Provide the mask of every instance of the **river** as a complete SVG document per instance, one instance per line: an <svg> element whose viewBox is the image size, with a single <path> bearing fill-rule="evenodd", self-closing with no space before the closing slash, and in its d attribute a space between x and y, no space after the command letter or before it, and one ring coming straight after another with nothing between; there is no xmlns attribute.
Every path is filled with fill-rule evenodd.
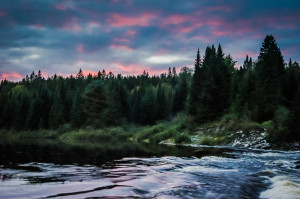
<svg viewBox="0 0 300 199"><path fill-rule="evenodd" d="M300 151L288 151L243 149L231 147L183 146L151 145L143 143L99 143L95 144L85 143L70 145L48 141L32 142L0 143L0 198L20 198L125 198L209 198L213 199L224 198L282 198L293 199L300 198Z"/></svg>

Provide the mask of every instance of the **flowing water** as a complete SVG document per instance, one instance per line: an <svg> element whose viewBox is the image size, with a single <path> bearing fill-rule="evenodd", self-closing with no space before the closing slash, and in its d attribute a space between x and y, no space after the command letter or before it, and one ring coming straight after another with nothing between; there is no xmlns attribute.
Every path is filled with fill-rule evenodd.
<svg viewBox="0 0 300 199"><path fill-rule="evenodd" d="M210 147L200 146L196 147L182 146L151 145L135 143L86 144L67 146L61 143L0 143L0 198L97 198L232 198L285 198L289 199L300 198L300 151L255 150L226 147Z"/></svg>

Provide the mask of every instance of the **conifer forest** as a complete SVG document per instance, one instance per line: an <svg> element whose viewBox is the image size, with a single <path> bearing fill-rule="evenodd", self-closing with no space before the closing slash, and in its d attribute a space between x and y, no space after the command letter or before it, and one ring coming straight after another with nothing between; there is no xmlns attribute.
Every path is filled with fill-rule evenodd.
<svg viewBox="0 0 300 199"><path fill-rule="evenodd" d="M208 46L204 52L195 51L195 61L194 68L183 67L177 70L170 66L167 71L159 76L150 76L145 70L142 74L135 76L124 76L101 69L96 75L89 74L86 77L80 69L76 76L63 77L55 74L50 77L44 78L42 71L34 71L19 82L1 81L0 90L0 129L26 130L57 129L64 125L69 125L73 129L79 129L88 126L95 128L105 128L110 126L139 125L153 125L160 121L170 121L180 113L190 118L190 125L195 126L218 120L226 115L241 120L254 121L260 123L267 121L271 121L274 127L275 140L282 141L300 140L300 70L299 63L290 59L284 60L279 47L273 35L267 35L262 43L258 57L250 57L246 55L243 65L238 67L230 55L223 52L221 44Z"/></svg>

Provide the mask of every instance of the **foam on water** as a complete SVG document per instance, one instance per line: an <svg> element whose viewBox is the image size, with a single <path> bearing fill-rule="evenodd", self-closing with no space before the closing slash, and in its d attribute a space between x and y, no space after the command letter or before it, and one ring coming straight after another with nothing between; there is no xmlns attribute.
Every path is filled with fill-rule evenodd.
<svg viewBox="0 0 300 199"><path fill-rule="evenodd" d="M293 181L287 176L276 176L270 179L270 180L272 183L271 187L267 190L263 192L260 194L260 198L273 199L286 199L284 198L291 199L300 199L300 184Z"/></svg>
<svg viewBox="0 0 300 199"><path fill-rule="evenodd" d="M236 169L222 169L209 167L199 166L187 166L187 167L180 169L178 169L178 171L185 172L193 172L210 173L216 173L233 172L238 172L238 170Z"/></svg>

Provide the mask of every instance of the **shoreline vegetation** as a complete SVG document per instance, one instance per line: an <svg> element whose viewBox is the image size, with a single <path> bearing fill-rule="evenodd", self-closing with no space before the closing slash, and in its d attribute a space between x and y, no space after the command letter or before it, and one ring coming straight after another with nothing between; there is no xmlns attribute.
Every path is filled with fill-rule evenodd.
<svg viewBox="0 0 300 199"><path fill-rule="evenodd" d="M274 131L274 125L271 120L260 124L256 122L244 121L238 121L234 119L229 119L225 117L219 120L202 125L191 131L186 124L189 119L184 116L182 113L171 121L160 121L153 125L139 126L133 124L122 126L113 126L100 129L96 129L90 126L80 129L72 129L70 125L66 124L55 130L49 129L42 129L31 131L0 130L0 139L5 142L31 142L48 142L61 143L72 146L84 146L82 145L96 146L100 143L119 143L136 142L155 145L160 144L191 145L198 146L202 145L215 146L228 146L247 147L261 149L272 149L295 150L300 150L299 142L283 142L281 143L273 141L271 135ZM252 137L256 141L253 142L246 140ZM261 138L261 134L267 134ZM257 142L257 139L261 139L261 142ZM236 145L237 141L242 143Z"/></svg>
<svg viewBox="0 0 300 199"><path fill-rule="evenodd" d="M285 148L293 148L292 143L300 143L300 70L299 63L290 59L286 64L275 39L272 35L267 35L263 42L257 61L247 55L243 65L239 68L235 68L235 63L229 54L225 56L219 43L218 48L207 46L203 59L197 50L194 69L183 66L178 74L175 68L169 68L168 72L157 76L150 76L146 71L140 76L127 76L115 75L111 72L100 71L95 75L84 76L81 68L76 77L71 76L65 78L55 75L46 79L42 75L41 71L28 75L20 82L1 81L0 88L0 139L4 141L44 139L60 141L66 144L74 144L82 142L108 142L133 141L157 144L161 143L211 145L231 145L245 147L273 148L277 146Z"/></svg>

